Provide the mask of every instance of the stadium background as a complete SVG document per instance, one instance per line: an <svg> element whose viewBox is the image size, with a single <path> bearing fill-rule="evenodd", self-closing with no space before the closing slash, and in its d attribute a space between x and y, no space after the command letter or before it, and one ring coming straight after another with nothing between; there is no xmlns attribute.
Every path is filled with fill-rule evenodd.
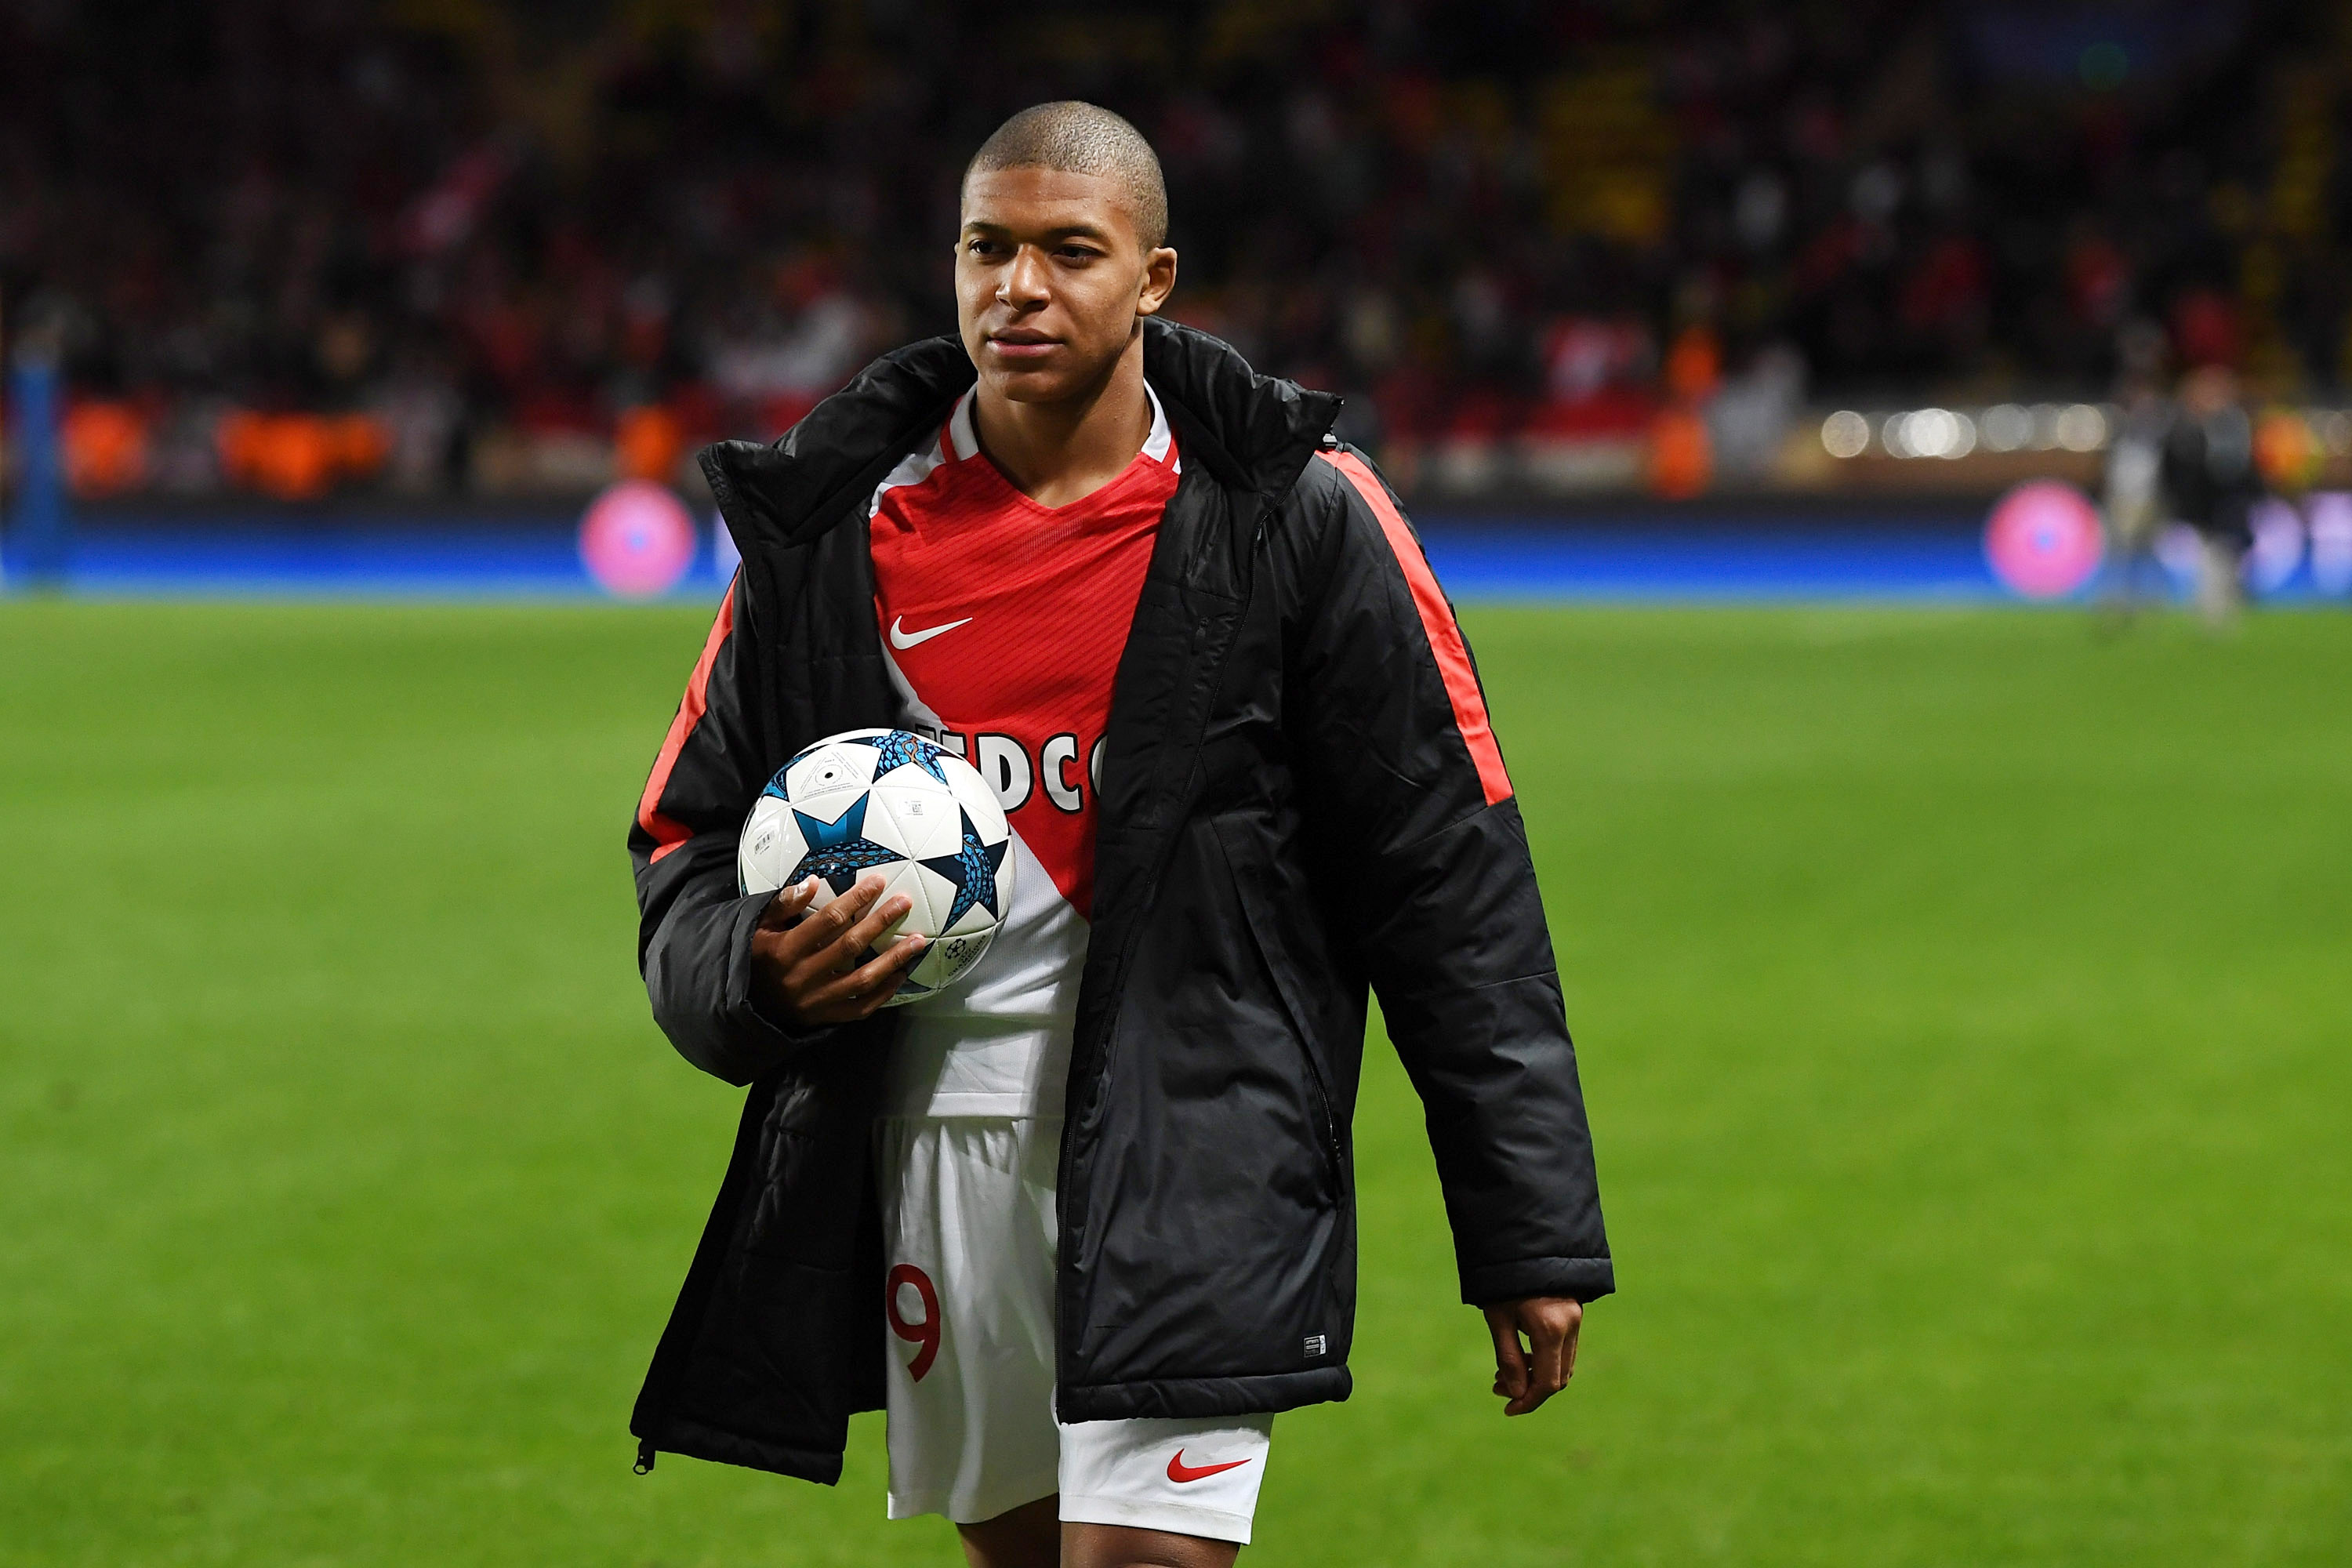
<svg viewBox="0 0 2352 1568"><path fill-rule="evenodd" d="M725 1149L733 1098L679 1065L643 1017L618 837L724 571L689 453L710 437L774 435L876 349L951 324L944 275L961 160L1006 111L1068 93L1129 112L1167 160L1182 270L1176 313L1349 400L1348 424L1408 493L1475 641L1534 835L1591 1099L1624 1295L1595 1310L1585 1368L1563 1405L1507 1426L1485 1408L1484 1333L1450 1296L1444 1228L1409 1088L1375 1048L1360 1126L1366 1295L1354 1401L1286 1417L1253 1557L1292 1563L2336 1563L2352 1549L2347 1090L2352 773L2352 7L2242 5L1043 6L1016 16L924 4L11 4L0 6L0 358L8 367L0 645L0 1563L890 1563L952 1560L944 1531L880 1522L878 1430L867 1420L835 1494L684 1463L630 1479L625 1411ZM2133 399L2203 363L2239 372L2266 487L2245 571L2260 613L2221 630L2103 605L2096 578L2027 611L1984 552L1988 509L2024 482L2099 489ZM590 500L627 480L669 492L622 542L692 531L628 605L604 604L577 542ZM2172 532L2153 580L2183 589L2202 558Z"/></svg>

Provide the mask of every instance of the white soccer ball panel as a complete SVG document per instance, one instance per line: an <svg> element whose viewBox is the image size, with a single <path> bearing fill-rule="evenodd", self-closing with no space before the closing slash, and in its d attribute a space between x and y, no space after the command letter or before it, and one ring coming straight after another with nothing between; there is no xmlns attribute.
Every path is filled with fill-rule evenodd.
<svg viewBox="0 0 2352 1568"><path fill-rule="evenodd" d="M992 927L986 931L964 936L952 936L941 942L937 961L941 986L953 984L971 972L991 948L997 928Z"/></svg>
<svg viewBox="0 0 2352 1568"><path fill-rule="evenodd" d="M954 854L961 844L961 819L953 793L917 767L895 769L870 792L866 837L918 860Z"/></svg>
<svg viewBox="0 0 2352 1568"><path fill-rule="evenodd" d="M929 873L911 861L898 860L861 875L873 875L877 872L886 879L880 901L901 893L908 898L912 906L907 915L886 929L875 942L877 950L898 936L919 933L928 936L933 934L937 925L925 880Z"/></svg>
<svg viewBox="0 0 2352 1568"><path fill-rule="evenodd" d="M803 803L822 794L846 789L862 789L872 783L877 756L872 747L839 744L828 740L791 763L785 771L786 794L796 803Z"/></svg>
<svg viewBox="0 0 2352 1568"><path fill-rule="evenodd" d="M963 759L951 752L943 752L938 761L948 780L948 787L972 823L982 842L991 846L1008 838L1010 831L1001 802L979 771Z"/></svg>
<svg viewBox="0 0 2352 1568"><path fill-rule="evenodd" d="M935 989L950 986L971 971L992 944L996 929L992 926L971 935L950 935L934 942L915 967L909 977Z"/></svg>
<svg viewBox="0 0 2352 1568"><path fill-rule="evenodd" d="M928 868L918 865L912 868L924 890L922 906L930 915L922 928L927 936L936 937L941 934L947 917L953 908L956 891L952 882Z"/></svg>
<svg viewBox="0 0 2352 1568"><path fill-rule="evenodd" d="M950 793L950 786L941 783L922 762L904 763L877 773L874 783L877 787L910 786L943 793ZM952 752L942 752L941 755L952 758Z"/></svg>
<svg viewBox="0 0 2352 1568"><path fill-rule="evenodd" d="M858 784L819 792L795 793L788 803L790 808L815 821L830 825L836 823L866 795L866 786Z"/></svg>
<svg viewBox="0 0 2352 1568"><path fill-rule="evenodd" d="M738 888L745 893L769 891L767 863L774 847L776 834L772 813L765 810L772 797L762 795L748 814L738 842Z"/></svg>
<svg viewBox="0 0 2352 1568"><path fill-rule="evenodd" d="M739 844L739 884L745 893L768 892L782 887L806 850L786 802L764 794L753 805Z"/></svg>

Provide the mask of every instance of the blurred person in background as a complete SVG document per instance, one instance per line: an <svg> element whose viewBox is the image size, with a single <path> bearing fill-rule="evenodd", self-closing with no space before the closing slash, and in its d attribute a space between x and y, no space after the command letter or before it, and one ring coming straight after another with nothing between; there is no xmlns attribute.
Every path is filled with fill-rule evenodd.
<svg viewBox="0 0 2352 1568"><path fill-rule="evenodd" d="M2172 512L2196 531L2202 545L2197 595L2200 612L2211 626L2228 625L2243 605L2242 564L2252 542L2251 511L2263 487L2254 456L2253 429L2235 373L2222 364L2204 364L2189 372L2179 385L2176 413L2164 437L2161 460L2162 484Z"/></svg>
<svg viewBox="0 0 2352 1568"><path fill-rule="evenodd" d="M2155 548L2167 516L2164 484L2166 442L2176 415L2171 401L2164 395L2162 380L2167 345L2162 329L2148 322L2137 322L2119 336L2119 356L2125 367L2116 392L2120 415L2103 469L2101 508L2108 551L2105 593L2113 616L2126 622L2138 607L2144 584L2153 576L2160 593L2162 582Z"/></svg>

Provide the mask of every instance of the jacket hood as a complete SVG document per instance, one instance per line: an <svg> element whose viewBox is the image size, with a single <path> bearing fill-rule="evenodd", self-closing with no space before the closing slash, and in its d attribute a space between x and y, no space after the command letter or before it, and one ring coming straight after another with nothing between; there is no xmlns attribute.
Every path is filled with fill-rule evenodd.
<svg viewBox="0 0 2352 1568"><path fill-rule="evenodd" d="M799 544L840 521L851 498L871 492L904 454L933 435L953 404L975 382L975 371L959 339L947 334L907 345L877 359L772 444L730 440L704 448L698 460L739 545L756 540ZM1277 498L1293 484L1339 413L1341 398L1256 373L1234 348L1206 332L1154 317L1144 321L1145 374L1170 413L1182 451L1227 483Z"/></svg>

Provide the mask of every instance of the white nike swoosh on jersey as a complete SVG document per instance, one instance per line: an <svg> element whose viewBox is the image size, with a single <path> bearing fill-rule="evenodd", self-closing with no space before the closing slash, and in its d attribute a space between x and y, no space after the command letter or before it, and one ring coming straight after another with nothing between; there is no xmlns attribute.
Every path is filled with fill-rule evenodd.
<svg viewBox="0 0 2352 1568"><path fill-rule="evenodd" d="M902 650L913 647L933 637L969 623L974 617L967 617L908 634L903 628L903 617L895 617L889 630L889 640L894 647Z"/></svg>

